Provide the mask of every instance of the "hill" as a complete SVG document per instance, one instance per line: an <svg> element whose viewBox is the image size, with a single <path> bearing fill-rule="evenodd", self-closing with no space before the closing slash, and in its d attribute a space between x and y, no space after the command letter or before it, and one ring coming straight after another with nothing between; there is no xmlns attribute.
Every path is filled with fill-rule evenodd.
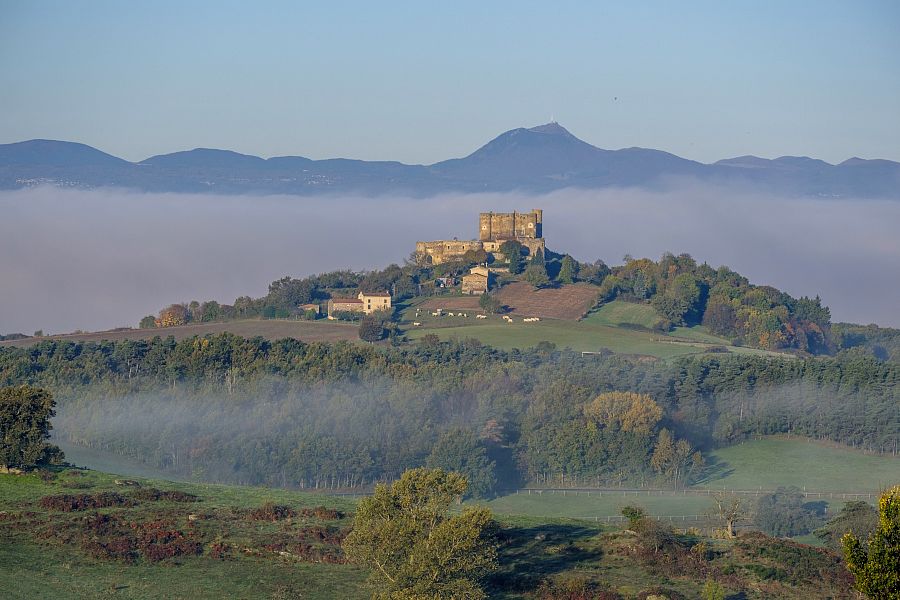
<svg viewBox="0 0 900 600"><path fill-rule="evenodd" d="M40 337L25 337L18 339L0 341L0 347L29 347L46 340L80 342L118 341L127 340L149 340L159 336L164 337L173 336L176 341L196 336L214 335L227 332L238 336L251 337L259 336L269 340L292 338L312 342L334 342L342 340L358 340L357 327L353 324L317 321L307 321L272 319L241 319L227 322L195 323L158 329L118 329L106 331L77 333Z"/></svg>
<svg viewBox="0 0 900 600"><path fill-rule="evenodd" d="M185 484L143 479L123 480L99 472L70 468L23 475L0 474L0 559L5 575L0 580L0 595L6 598L94 598L111 596L129 598L366 598L371 591L363 585L367 572L346 563L339 544L350 524L353 502L305 493L256 488ZM491 598L568 598L565 589L605 590L608 598L697 597L709 579L721 581L722 590L753 599L773 597L817 597L852 598L848 575L835 554L751 533L728 543L690 535L677 534L656 551L644 552L646 541L613 527L560 519L532 519L520 517L499 519L499 570L483 583ZM697 562L697 547L707 550Z"/></svg>
<svg viewBox="0 0 900 600"><path fill-rule="evenodd" d="M676 178L703 181L725 187L734 186L793 196L831 197L900 198L900 162L853 158L836 165L805 157L783 157L772 160L746 156L705 164L689 160L662 151L642 148L602 149L581 140L556 122L529 128L517 128L501 134L465 157L447 160L426 166L387 161L365 161L342 159L311 160L300 156L262 158L226 150L202 148L154 156L138 163L127 162L82 144L49 140L33 140L0 145L0 189L15 189L41 183L81 187L117 186L149 191L183 192L316 194L342 192L365 194L401 193L422 196L448 192L519 191L544 192L571 187L587 189L628 186L659 187Z"/></svg>

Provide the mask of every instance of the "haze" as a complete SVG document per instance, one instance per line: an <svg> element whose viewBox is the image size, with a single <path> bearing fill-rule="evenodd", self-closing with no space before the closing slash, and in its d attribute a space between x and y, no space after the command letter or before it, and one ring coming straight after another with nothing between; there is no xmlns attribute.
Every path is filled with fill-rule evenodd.
<svg viewBox="0 0 900 600"><path fill-rule="evenodd" d="M772 285L795 296L819 294L832 310L833 320L900 326L900 282L897 275L900 264L900 203L853 200L808 200L755 196L684 183L660 193L634 189L595 191L568 190L542 196L476 194L418 199L396 197L307 199L283 196L218 196L131 193L119 190L77 191L46 187L0 194L0 333L64 332L136 325L139 319L173 302L214 299L228 304L240 295L264 296L268 283L287 274L296 277L337 269L375 269L407 259L417 240L475 236L478 211L544 209L547 247L583 260L620 264L624 254L657 258L664 252L688 253L715 266L725 264L750 278L752 283Z"/></svg>

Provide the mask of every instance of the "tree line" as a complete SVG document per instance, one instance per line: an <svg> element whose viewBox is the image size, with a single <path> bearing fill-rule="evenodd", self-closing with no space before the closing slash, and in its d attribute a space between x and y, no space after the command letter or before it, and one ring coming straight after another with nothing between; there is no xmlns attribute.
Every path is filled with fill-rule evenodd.
<svg viewBox="0 0 900 600"><path fill-rule="evenodd" d="M829 358L788 360L717 354L652 363L613 354L589 357L547 345L524 351L499 351L472 340L441 342L431 338L413 346L376 348L345 343L306 343L291 339L274 341L223 334L201 338L87 343L46 340L28 348L0 348L0 386L31 384L51 389L59 403L56 427L61 439L140 460L180 475L216 481L296 487L356 487L398 477L407 468L426 465L465 472L477 494L527 483L562 485L575 482L606 485L643 482L682 487L704 476L703 452L758 434L791 433L827 439L877 452L897 452L900 426L897 411L900 367L854 349Z"/></svg>

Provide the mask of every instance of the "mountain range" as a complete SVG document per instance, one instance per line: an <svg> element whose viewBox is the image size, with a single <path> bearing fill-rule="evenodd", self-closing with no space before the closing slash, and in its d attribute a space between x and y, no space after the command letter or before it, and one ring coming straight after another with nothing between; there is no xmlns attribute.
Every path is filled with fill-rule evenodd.
<svg viewBox="0 0 900 600"><path fill-rule="evenodd" d="M134 164L83 144L50 140L33 140L0 145L0 189L16 189L44 184L80 188L120 187L159 192L194 192L316 195L326 193L386 194L395 193L422 196L448 192L547 192L569 187L589 189L634 186L658 189L678 180L692 180L730 187L737 186L794 196L879 198L900 199L900 162L853 158L836 165L812 158L787 156L770 160L748 155L707 164L685 159L663 151L640 148L605 150L580 140L556 122L529 128L518 128L503 133L468 156L427 165L409 165L398 162L337 159L314 160L299 156L285 156L266 159L225 150L200 148L154 156Z"/></svg>

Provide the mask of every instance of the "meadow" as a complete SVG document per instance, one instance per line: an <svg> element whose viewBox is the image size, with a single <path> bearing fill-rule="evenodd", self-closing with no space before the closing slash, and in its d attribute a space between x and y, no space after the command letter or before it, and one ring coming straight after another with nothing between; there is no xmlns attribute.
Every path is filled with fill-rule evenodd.
<svg viewBox="0 0 900 600"><path fill-rule="evenodd" d="M846 501L858 498L872 503L882 489L900 482L900 457L866 454L856 450L803 438L768 437L717 450L707 456L709 465L707 478L686 491L650 490L562 491L522 491L497 497L486 504L499 514L578 518L604 522L617 520L624 506L633 504L645 508L649 514L656 516L703 516L711 513L714 504L708 494L723 490L740 492L752 504L760 494L782 486L796 486L807 492L809 501L825 501L830 515L838 511Z"/></svg>
<svg viewBox="0 0 900 600"><path fill-rule="evenodd" d="M465 310L467 317L461 317L452 308L464 301L466 306L474 305L473 299L465 297L434 297L423 303L414 302L401 308L402 325L409 339L417 340L430 333L437 335L441 340L475 338L488 345L507 350L533 347L542 342L551 342L561 349L566 348L582 352L598 352L606 350L618 353L649 356L664 359L702 353L713 347L732 353L788 357L792 355L742 347L732 346L728 340L711 334L702 326L674 328L670 333L653 330L661 319L651 306L618 300L606 303L591 311L582 319L543 318L538 322L525 323L520 316L514 316L510 324L500 315L487 315L487 319L475 319L475 314L484 312L470 307ZM446 304L445 313L441 316L432 316L432 309ZM417 315L416 307L421 307Z"/></svg>

